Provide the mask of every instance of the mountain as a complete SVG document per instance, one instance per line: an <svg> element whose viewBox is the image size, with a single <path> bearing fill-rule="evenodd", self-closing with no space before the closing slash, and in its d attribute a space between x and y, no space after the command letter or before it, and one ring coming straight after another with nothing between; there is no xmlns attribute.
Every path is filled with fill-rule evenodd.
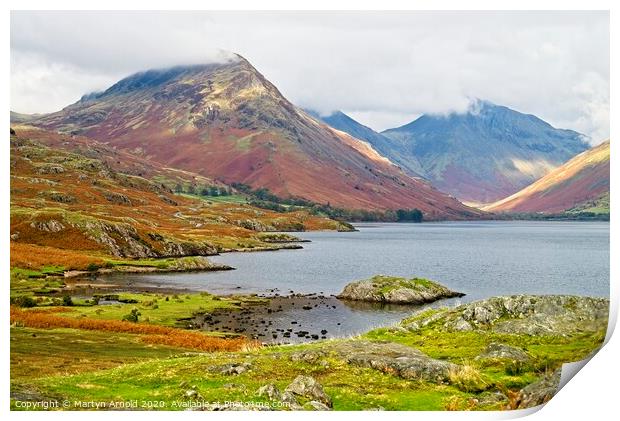
<svg viewBox="0 0 620 421"><path fill-rule="evenodd" d="M151 162L81 136L64 135L22 125L14 125L10 140L11 266L28 267L35 260L49 266L61 264L58 259L70 258L64 262L73 266L75 257L80 262L116 258L175 257L207 255L230 249L275 248L266 239L264 231L295 231L317 229L347 229L336 221L311 215L307 210L279 213L240 203L225 203L174 194L172 188L178 184L194 184L201 187L224 187L218 183L196 174L158 166Z"/></svg>
<svg viewBox="0 0 620 421"><path fill-rule="evenodd" d="M436 187L466 202L489 203L505 197L530 184L588 147L582 135L573 131L557 129L535 116L520 113L509 108L478 100L473 103L467 112L444 115L424 115L404 126L382 132L384 136L391 138L393 152L383 151L387 157L396 161L411 173L422 175ZM421 164L422 172L417 166L409 167L402 162L401 156L412 156Z"/></svg>
<svg viewBox="0 0 620 421"><path fill-rule="evenodd" d="M314 111L307 111L313 116L319 119L334 128L344 132L358 139L368 142L378 152L384 156L388 157L395 164L408 171L410 175L418 177L425 173L419 161L414 155L406 153L402 153L401 145L399 141L379 133L355 120L341 111L336 111L328 115L323 115Z"/></svg>
<svg viewBox="0 0 620 421"><path fill-rule="evenodd" d="M524 189L504 199L484 207L485 210L493 212L533 212L556 213L567 211L589 211L609 213L610 167L610 142L606 141L599 145L578 155Z"/></svg>
<svg viewBox="0 0 620 421"><path fill-rule="evenodd" d="M426 219L435 219L475 217L481 212L467 207L423 181L409 176L375 151L370 145L320 122L292 104L244 58L237 56L227 62L147 71L127 77L103 92L86 95L79 101L58 112L33 119L29 124L66 133L79 133L168 166L198 173L226 183L242 183L257 188L266 188L280 197L300 197L323 204L352 209L386 209L417 208L424 212Z"/></svg>

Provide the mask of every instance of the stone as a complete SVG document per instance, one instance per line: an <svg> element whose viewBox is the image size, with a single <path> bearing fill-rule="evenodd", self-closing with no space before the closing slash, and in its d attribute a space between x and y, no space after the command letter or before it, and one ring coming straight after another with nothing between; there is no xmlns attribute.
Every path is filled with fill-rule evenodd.
<svg viewBox="0 0 620 421"><path fill-rule="evenodd" d="M514 409L519 409L532 407L541 405L547 402L557 393L559 386L561 375L561 369L558 369L550 375L545 376L538 381L527 386L520 391L514 403Z"/></svg>
<svg viewBox="0 0 620 421"><path fill-rule="evenodd" d="M448 383L451 370L455 370L458 366L448 362L434 359L416 349L400 344L389 342L354 340L324 346L346 359L349 364L370 368L406 379L415 380L422 380L440 384Z"/></svg>
<svg viewBox="0 0 620 421"><path fill-rule="evenodd" d="M527 353L522 349L504 344L498 343L490 343L484 352L475 359L500 359L516 361L521 362L525 362L530 359Z"/></svg>
<svg viewBox="0 0 620 421"><path fill-rule="evenodd" d="M330 407L332 406L332 400L325 392L320 384L312 376L298 375L293 381L293 382L286 387L285 392L289 392L295 395L302 396L309 399L316 400Z"/></svg>
<svg viewBox="0 0 620 421"><path fill-rule="evenodd" d="M248 363L233 363L225 365L213 367L213 370L222 374L227 375L237 375L242 374L248 371L252 366Z"/></svg>
<svg viewBox="0 0 620 421"><path fill-rule="evenodd" d="M264 396L273 401L279 401L282 399L282 395L279 389L273 384L268 384L263 386L258 389L257 394L262 397Z"/></svg>
<svg viewBox="0 0 620 421"><path fill-rule="evenodd" d="M453 291L435 282L429 280L418 278L409 279L382 275L378 275L368 279L349 283L337 297L346 300L400 304L421 304L433 302L443 298L460 297L465 294Z"/></svg>
<svg viewBox="0 0 620 421"><path fill-rule="evenodd" d="M331 408L321 402L317 401L308 401L303 407L304 410L325 411L329 411L332 409Z"/></svg>

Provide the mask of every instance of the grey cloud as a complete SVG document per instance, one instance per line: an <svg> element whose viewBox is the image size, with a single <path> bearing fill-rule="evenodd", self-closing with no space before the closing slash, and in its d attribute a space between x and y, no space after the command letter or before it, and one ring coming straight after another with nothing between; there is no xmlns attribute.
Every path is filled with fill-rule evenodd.
<svg viewBox="0 0 620 421"><path fill-rule="evenodd" d="M148 68L220 60L222 49L243 54L295 104L323 112L341 109L378 130L403 124L423 113L442 113L465 110L471 98L482 98L539 116L556 126L579 130L598 142L609 136L609 14L604 12L469 12L13 12L11 18L11 107L19 112L49 112L71 103L87 92L104 88L125 75Z"/></svg>

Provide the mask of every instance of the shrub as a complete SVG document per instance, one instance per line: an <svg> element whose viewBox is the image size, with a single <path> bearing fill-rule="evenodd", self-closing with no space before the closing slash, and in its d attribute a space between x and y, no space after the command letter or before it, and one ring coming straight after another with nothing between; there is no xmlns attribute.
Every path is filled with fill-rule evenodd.
<svg viewBox="0 0 620 421"><path fill-rule="evenodd" d="M65 306L73 306L74 304L70 295L64 295L62 299L62 305Z"/></svg>
<svg viewBox="0 0 620 421"><path fill-rule="evenodd" d="M489 385L485 382L480 373L476 368L468 365L464 365L450 371L448 375L450 383L459 389L465 392L471 392L475 393L483 391L487 389Z"/></svg>
<svg viewBox="0 0 620 421"><path fill-rule="evenodd" d="M15 305L19 307L26 308L35 307L36 303L33 298L32 298L28 296L19 296L17 297L11 297L10 299L10 303L11 305Z"/></svg>
<svg viewBox="0 0 620 421"><path fill-rule="evenodd" d="M125 321L136 323L139 321L139 317L141 314L137 308L133 308L130 313L124 316L123 316L122 320Z"/></svg>
<svg viewBox="0 0 620 421"><path fill-rule="evenodd" d="M95 263L90 263L87 267L87 271L94 272L98 270L101 266Z"/></svg>

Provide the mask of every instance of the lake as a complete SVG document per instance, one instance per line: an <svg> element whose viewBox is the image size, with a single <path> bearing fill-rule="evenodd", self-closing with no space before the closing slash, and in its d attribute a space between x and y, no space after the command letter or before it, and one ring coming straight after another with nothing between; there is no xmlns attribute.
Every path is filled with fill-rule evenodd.
<svg viewBox="0 0 620 421"><path fill-rule="evenodd" d="M305 232L297 235L312 242L302 244L304 249L249 253L230 253L212 257L212 261L236 267L235 271L158 274L125 274L106 277L106 281L165 288L176 288L224 294L240 294L253 293L273 295L275 289L281 296L293 293L315 293L325 296L323 304L309 312L291 309L268 317L279 319L277 332L294 320L303 318L308 331L328 329L328 337L359 333L371 327L394 323L419 308L401 307L382 308L346 305L328 296L340 292L348 282L380 274L433 279L454 290L465 293L465 298L440 301L434 305L476 300L499 295L522 294L570 294L609 297L609 222L483 221L479 222L449 222L414 224L367 223L355 225L359 232L344 233L330 232Z"/></svg>

